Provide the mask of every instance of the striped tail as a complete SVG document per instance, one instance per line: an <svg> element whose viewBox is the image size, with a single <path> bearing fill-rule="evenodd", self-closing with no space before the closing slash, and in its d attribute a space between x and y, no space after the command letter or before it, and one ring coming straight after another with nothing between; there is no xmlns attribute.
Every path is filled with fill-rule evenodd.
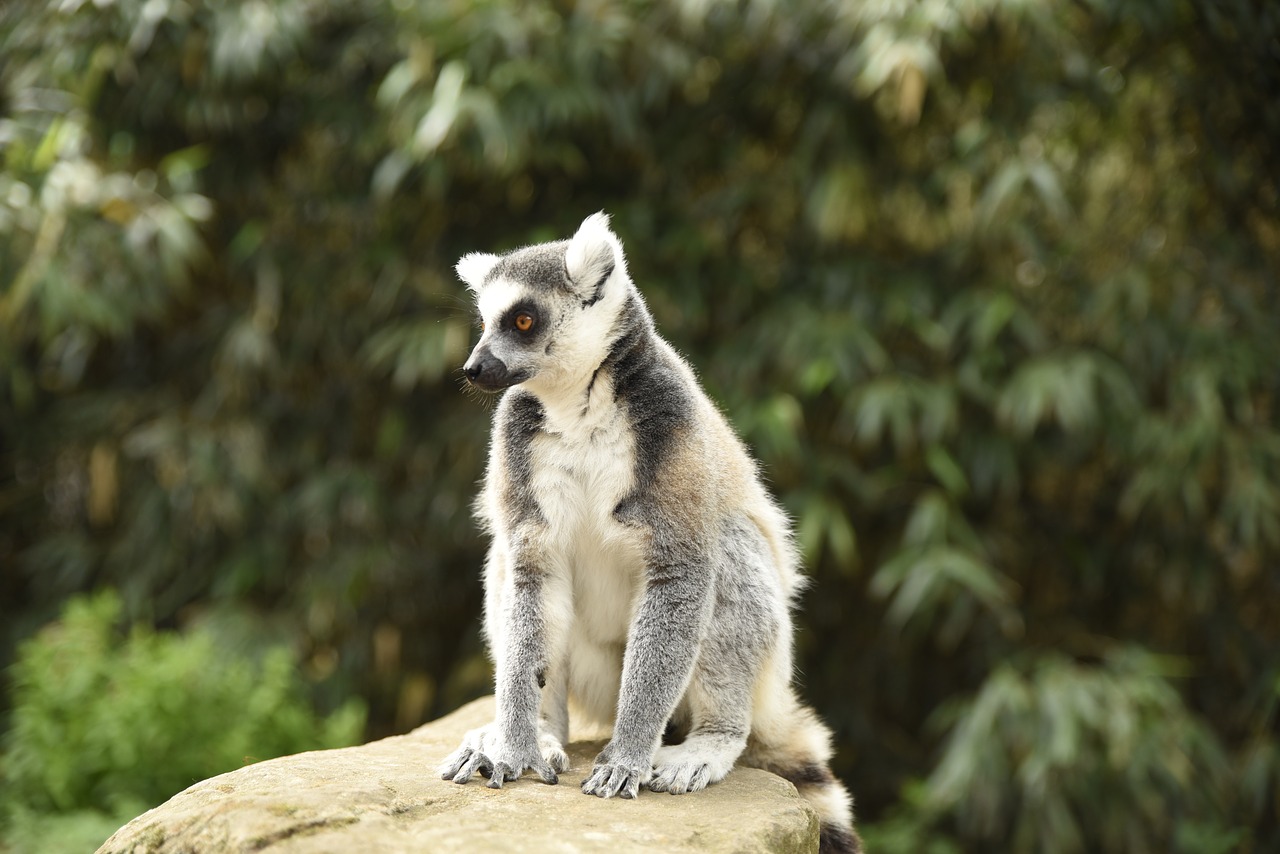
<svg viewBox="0 0 1280 854"><path fill-rule="evenodd" d="M798 791L817 811L820 824L819 854L862 854L862 842L854 827L851 795L829 769L831 732L812 709L799 703L788 690L788 701L756 719L741 763L777 774L795 785Z"/></svg>

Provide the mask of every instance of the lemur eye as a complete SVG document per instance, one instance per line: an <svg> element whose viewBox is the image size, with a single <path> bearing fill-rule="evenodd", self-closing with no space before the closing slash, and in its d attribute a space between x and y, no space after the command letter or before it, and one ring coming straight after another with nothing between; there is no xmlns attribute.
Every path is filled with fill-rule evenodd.
<svg viewBox="0 0 1280 854"><path fill-rule="evenodd" d="M533 316L525 312L521 312L514 317L514 325L516 329L522 332L527 332L533 328L535 322Z"/></svg>

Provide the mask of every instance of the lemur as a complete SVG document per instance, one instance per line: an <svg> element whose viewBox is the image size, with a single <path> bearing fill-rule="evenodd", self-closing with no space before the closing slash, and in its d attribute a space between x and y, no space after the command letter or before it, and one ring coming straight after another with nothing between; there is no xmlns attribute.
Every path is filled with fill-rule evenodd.
<svg viewBox="0 0 1280 854"><path fill-rule="evenodd" d="M440 768L442 778L463 784L479 771L495 789L531 770L547 784L567 769L568 705L595 722L613 723L612 735L583 782L582 792L600 797L635 798L643 785L653 792L690 793L723 779L738 760L790 780L819 812L821 852L860 852L849 795L829 770L830 731L793 691L791 606L803 584L787 518L764 488L751 457L686 363L657 332L644 300L629 276L622 248L603 212L587 217L572 238L495 254L470 253L457 263L457 273L474 294L484 331L462 370L471 386L502 394L494 416L487 472L475 512L492 540L484 570L484 631L495 666L496 720L470 733ZM663 745L668 728L686 733L680 743Z"/></svg>

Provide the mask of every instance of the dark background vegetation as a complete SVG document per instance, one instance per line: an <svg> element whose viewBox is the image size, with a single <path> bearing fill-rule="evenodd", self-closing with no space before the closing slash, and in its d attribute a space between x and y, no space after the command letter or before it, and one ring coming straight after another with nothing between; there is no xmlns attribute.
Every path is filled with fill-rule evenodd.
<svg viewBox="0 0 1280 854"><path fill-rule="evenodd" d="M452 265L461 254L566 236L594 210L608 210L661 329L689 358L757 455L795 523L813 581L799 618L800 682L838 734L835 768L854 792L872 851L1218 852L1280 850L1280 288L1280 6L1258 0L926 0L922 2L294 0L217 3L206 0L9 1L0 10L0 628L3 825L14 851L36 838L93 840L176 788L252 757L404 731L490 689L478 628L482 544L467 510L483 465L489 409L461 392L457 371L475 331ZM220 752L177 758L171 732L195 725L180 703L241 726Z"/></svg>

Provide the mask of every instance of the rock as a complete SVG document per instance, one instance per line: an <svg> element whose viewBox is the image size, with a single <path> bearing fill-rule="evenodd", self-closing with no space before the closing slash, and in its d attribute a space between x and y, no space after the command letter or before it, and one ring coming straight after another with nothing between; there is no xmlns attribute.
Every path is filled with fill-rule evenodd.
<svg viewBox="0 0 1280 854"><path fill-rule="evenodd" d="M440 780L434 769L457 746L464 733L493 719L493 699L486 697L407 734L352 748L311 752L264 761L198 783L120 828L99 850L99 854L206 854L210 852L422 852L480 850L511 852L671 851L704 852L815 852L818 835L817 815L788 782L761 770L740 768L702 792L680 796L643 791L638 800L602 799L582 795L578 787L602 742L578 741L570 746L571 770L561 775L559 785L547 786L529 774L494 791L479 778L464 786Z"/></svg>

